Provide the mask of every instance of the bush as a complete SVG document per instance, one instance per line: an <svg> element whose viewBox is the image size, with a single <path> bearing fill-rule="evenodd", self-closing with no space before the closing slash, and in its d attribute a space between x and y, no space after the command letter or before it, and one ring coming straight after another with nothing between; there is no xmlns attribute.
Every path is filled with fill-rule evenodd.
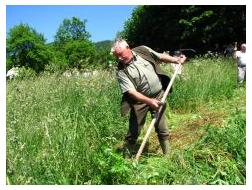
<svg viewBox="0 0 252 190"><path fill-rule="evenodd" d="M68 67L71 68L79 68L77 69L86 68L91 68L93 67L92 64L94 62L95 50L95 45L88 41L78 40L80 41L74 40L76 41L72 40L73 41L70 41L65 45L64 50L66 58L68 61Z"/></svg>
<svg viewBox="0 0 252 190"><path fill-rule="evenodd" d="M53 52L53 56L51 60L47 66L46 64L45 71L47 71L51 73L55 73L59 72L59 73L63 72L68 69L68 64L64 54L62 52L54 50L52 50Z"/></svg>
<svg viewBox="0 0 252 190"><path fill-rule="evenodd" d="M15 78L20 80L31 79L37 76L37 74L34 70L30 68L20 67L18 70L18 74Z"/></svg>

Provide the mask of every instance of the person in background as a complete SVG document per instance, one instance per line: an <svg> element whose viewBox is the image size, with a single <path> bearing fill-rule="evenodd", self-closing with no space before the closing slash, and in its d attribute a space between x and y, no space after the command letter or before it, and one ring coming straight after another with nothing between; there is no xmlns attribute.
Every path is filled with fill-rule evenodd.
<svg viewBox="0 0 252 190"><path fill-rule="evenodd" d="M157 111L161 105L161 98L169 82L169 77L162 72L159 66L161 62L181 64L185 63L186 57L182 55L178 57L173 57L168 54L163 53L159 53L146 46L139 46L131 49L126 41L120 38L116 39L111 49L111 53L116 57L118 61L117 78L123 95L121 107L121 114L124 116L130 112L129 121L129 127L128 132L125 138L125 146L130 154L136 153L136 143L141 130L144 126L147 114L149 111L153 114ZM161 148L162 148L163 154L167 154L169 149L169 143L168 139L169 135L165 114L163 114L158 124L155 128Z"/></svg>
<svg viewBox="0 0 252 190"><path fill-rule="evenodd" d="M232 44L228 44L224 49L224 53L223 51L225 57L232 57L234 48Z"/></svg>
<svg viewBox="0 0 252 190"><path fill-rule="evenodd" d="M242 43L240 47L240 51L237 51L237 42L235 42L233 56L234 59L237 60L238 73L238 77L237 78L239 84L244 83L242 82L246 81L246 64L247 60L246 51L246 44L244 43Z"/></svg>

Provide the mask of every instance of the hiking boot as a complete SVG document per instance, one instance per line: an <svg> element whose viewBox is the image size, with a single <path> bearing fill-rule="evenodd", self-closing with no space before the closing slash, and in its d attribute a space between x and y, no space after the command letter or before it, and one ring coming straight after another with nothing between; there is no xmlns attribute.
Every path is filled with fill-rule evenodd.
<svg viewBox="0 0 252 190"><path fill-rule="evenodd" d="M126 158L130 158L134 155L136 154L137 150L136 151L137 147L136 149L136 144L125 143L123 150L123 157Z"/></svg>
<svg viewBox="0 0 252 190"><path fill-rule="evenodd" d="M164 155L167 155L169 151L169 141L167 140L159 140L160 144L162 150Z"/></svg>

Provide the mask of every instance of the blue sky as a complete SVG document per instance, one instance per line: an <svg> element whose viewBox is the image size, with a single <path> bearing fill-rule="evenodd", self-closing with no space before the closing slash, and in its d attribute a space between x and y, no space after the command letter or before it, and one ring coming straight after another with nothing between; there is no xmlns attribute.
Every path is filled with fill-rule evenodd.
<svg viewBox="0 0 252 190"><path fill-rule="evenodd" d="M10 28L21 23L28 24L32 27L36 29L37 32L42 33L47 40L47 42L52 42L58 28L65 18L71 19L74 16L78 17L82 22L85 18L87 21L86 25L86 29L91 35L91 40L94 42L105 40L113 40L117 32L123 30L124 22L131 17L131 13L136 6L134 5L75 5L77 6L69 5L50 5L46 6L40 5L35 6L17 5L7 5L6 14L6 32L8 33Z"/></svg>

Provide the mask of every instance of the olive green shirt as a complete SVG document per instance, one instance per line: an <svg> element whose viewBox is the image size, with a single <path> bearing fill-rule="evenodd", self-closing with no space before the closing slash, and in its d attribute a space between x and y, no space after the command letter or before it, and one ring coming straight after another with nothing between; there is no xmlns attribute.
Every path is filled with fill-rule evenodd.
<svg viewBox="0 0 252 190"><path fill-rule="evenodd" d="M144 95L149 97L153 97L161 91L162 87L161 83L158 76L155 71L151 63L150 63L138 55L133 51L132 50L134 58L125 69L131 77L128 77L124 70L120 70L117 72L117 76L120 88L121 88L122 93L124 93L130 90L136 90ZM159 53L158 53L151 49L147 47L146 47L153 55L159 59Z"/></svg>

